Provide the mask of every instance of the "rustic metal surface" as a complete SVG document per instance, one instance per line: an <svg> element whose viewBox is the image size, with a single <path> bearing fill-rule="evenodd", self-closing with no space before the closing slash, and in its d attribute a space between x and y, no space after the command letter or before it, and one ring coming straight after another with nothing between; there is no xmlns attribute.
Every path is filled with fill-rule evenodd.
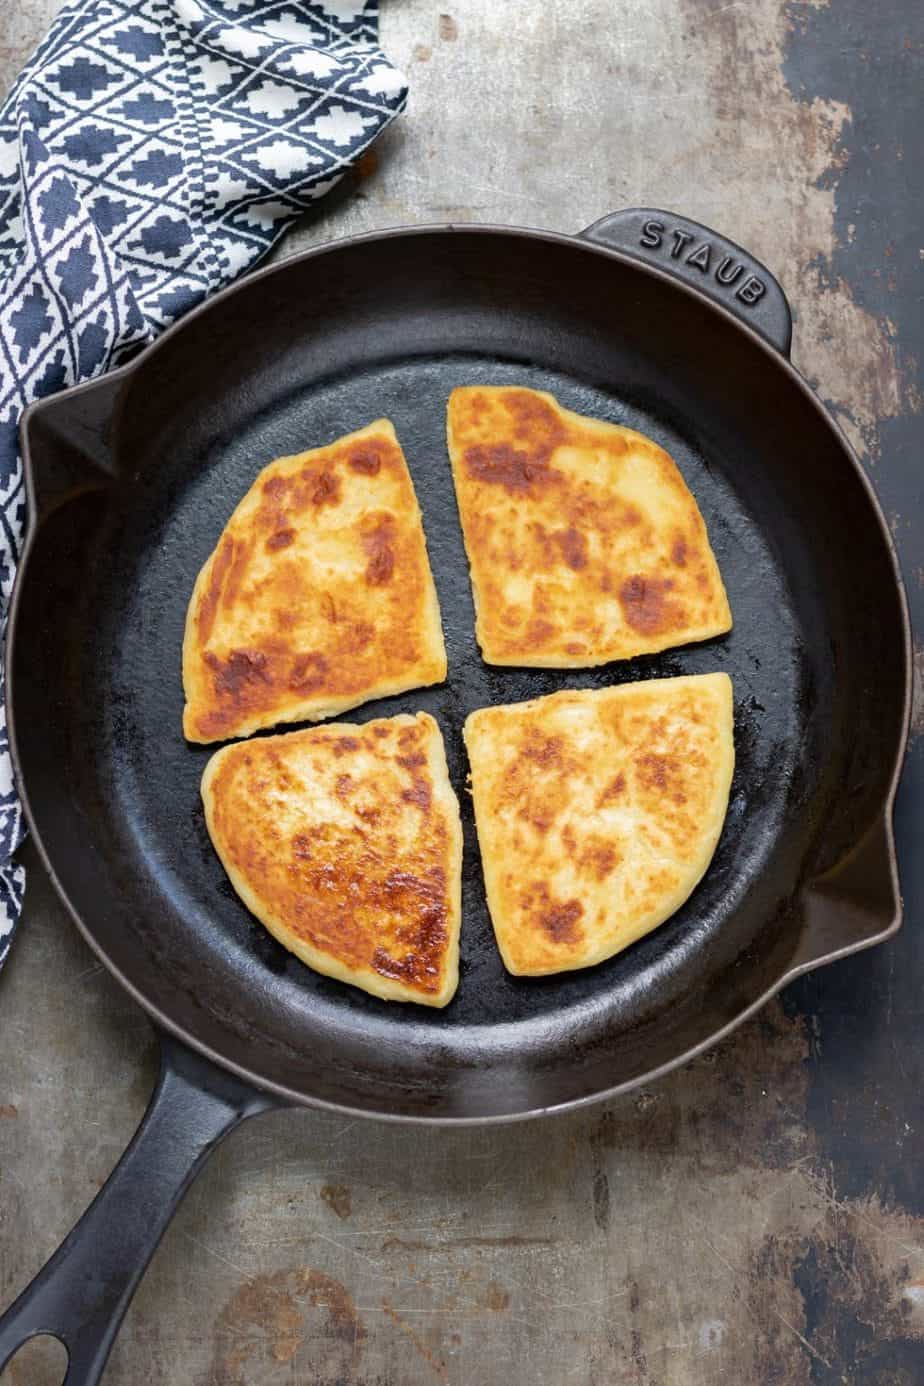
<svg viewBox="0 0 924 1386"><path fill-rule="evenodd" d="M224 1146L180 1211L129 1313L105 1379L113 1385L269 1386L575 1383L711 1386L717 1382L913 1386L924 1379L924 1060L921 1049L924 877L914 820L924 795L924 737L914 741L897 812L908 923L895 942L808 978L715 1052L641 1095L570 1118L486 1132L410 1130L301 1112L257 1118ZM422 0L384 0L383 42L413 77L410 115L383 140L353 192L330 199L286 245L287 252L329 236L400 222L483 218L575 231L609 209L638 203L675 207L733 236L776 270L797 312L794 355L867 460L902 552L915 618L924 604L920 447L920 208L922 10L910 0L773 0L471 1L444 15ZM23 932L0 984L0 1302L5 1303L37 1270L107 1174L135 1126L154 1079L154 1049L147 1022L90 957L34 866ZM0 33L0 82L7 85L56 7L50 0L7 0ZM51 1382L35 1355L14 1362L6 1377L22 1386Z"/></svg>

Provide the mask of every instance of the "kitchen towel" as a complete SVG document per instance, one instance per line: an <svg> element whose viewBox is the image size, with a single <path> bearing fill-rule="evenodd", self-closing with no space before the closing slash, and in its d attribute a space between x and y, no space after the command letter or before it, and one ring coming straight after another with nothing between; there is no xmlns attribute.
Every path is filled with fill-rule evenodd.
<svg viewBox="0 0 924 1386"><path fill-rule="evenodd" d="M406 82L377 47L377 0L81 0L64 8L0 109L0 634L5 635L7 610L25 519L25 505L17 423L26 404L118 365L206 296L259 261L302 209L330 189L406 103ZM23 822L12 773L0 683L0 967L8 952L23 901L24 871L11 857L23 837Z"/></svg>

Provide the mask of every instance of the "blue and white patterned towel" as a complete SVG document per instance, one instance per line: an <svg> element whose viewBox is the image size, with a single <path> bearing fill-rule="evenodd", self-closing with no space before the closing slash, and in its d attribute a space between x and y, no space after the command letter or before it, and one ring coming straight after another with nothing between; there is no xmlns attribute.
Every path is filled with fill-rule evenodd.
<svg viewBox="0 0 924 1386"><path fill-rule="evenodd" d="M78 0L65 8L0 109L0 634L5 633L6 614L25 517L17 428L22 409L33 400L107 371L224 283L257 263L301 210L329 189L406 103L406 83L377 47L377 0ZM24 894L24 872L11 858L24 832L11 769L0 685L0 966L8 951Z"/></svg>

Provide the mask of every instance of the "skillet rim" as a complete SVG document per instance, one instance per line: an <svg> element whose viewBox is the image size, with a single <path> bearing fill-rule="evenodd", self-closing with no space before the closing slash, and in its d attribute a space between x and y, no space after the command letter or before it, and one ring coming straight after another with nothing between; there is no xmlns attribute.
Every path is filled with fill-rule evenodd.
<svg viewBox="0 0 924 1386"><path fill-rule="evenodd" d="M903 920L893 817L895 799L907 751L912 703L912 634L907 597L896 546L870 478L834 416L785 354L735 313L670 272L635 255L574 234L493 223L451 222L392 227L327 240L247 274L194 307L123 366L28 405L19 422L20 446L27 501L27 525L9 608L3 665L8 690L14 688L13 661L25 577L42 518L38 513L30 434L34 418L66 401L129 379L195 319L255 282L334 251L405 237L467 234L510 237L562 245L611 259L670 285L725 321L725 328L745 334L811 405L831 433L862 486L869 510L893 568L902 634L904 695L901 725L886 792L874 823L882 823L894 907L887 925L870 935L821 953L788 969L737 1015L706 1038L649 1071L600 1090L547 1106L487 1115L425 1115L388 1110L371 1110L306 1094L253 1073L188 1032L157 1005L153 1004L112 960L65 890L36 826L21 764L12 698L7 695L7 728L15 781L31 837L56 892L88 946L115 979L160 1028L226 1072L232 1073L258 1091L274 1095L282 1105L316 1108L354 1118L450 1127L500 1125L575 1111L624 1094L659 1079L713 1047L759 1011L789 983L808 972L886 941L897 933Z"/></svg>

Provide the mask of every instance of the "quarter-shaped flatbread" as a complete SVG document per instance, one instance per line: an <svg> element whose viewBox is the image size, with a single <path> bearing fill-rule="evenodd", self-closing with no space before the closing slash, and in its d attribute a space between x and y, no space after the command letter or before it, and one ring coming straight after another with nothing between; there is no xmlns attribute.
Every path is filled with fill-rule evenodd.
<svg viewBox="0 0 924 1386"><path fill-rule="evenodd" d="M189 604L183 649L184 733L190 741L207 742L243 736L284 722L323 720L371 699L443 681L446 662L437 598L429 566L420 513L407 465L390 421L380 420L323 448L278 459L265 468L233 513L216 548L199 575Z"/></svg>
<svg viewBox="0 0 924 1386"><path fill-rule="evenodd" d="M611 957L667 919L686 900L709 866L724 823L734 763L732 685L725 673L640 682L595 690L566 691L521 704L496 706L471 713L465 725L477 829L489 908L503 961L511 973L534 976L585 967Z"/></svg>
<svg viewBox="0 0 924 1386"><path fill-rule="evenodd" d="M675 463L663 449L638 432L568 412L549 394L524 388L477 386L454 389L448 405L448 444L475 597L477 638L486 662L501 665L572 667L597 665L719 635L732 627L728 601L700 511Z"/></svg>
<svg viewBox="0 0 924 1386"><path fill-rule="evenodd" d="M363 725L335 724L234 744L211 756L202 779L202 794L209 835L235 889L247 907L284 946L317 971L383 998L442 1007L454 996L458 978L462 838L457 799L450 784L440 730L431 716L421 713L371 721Z"/></svg>

